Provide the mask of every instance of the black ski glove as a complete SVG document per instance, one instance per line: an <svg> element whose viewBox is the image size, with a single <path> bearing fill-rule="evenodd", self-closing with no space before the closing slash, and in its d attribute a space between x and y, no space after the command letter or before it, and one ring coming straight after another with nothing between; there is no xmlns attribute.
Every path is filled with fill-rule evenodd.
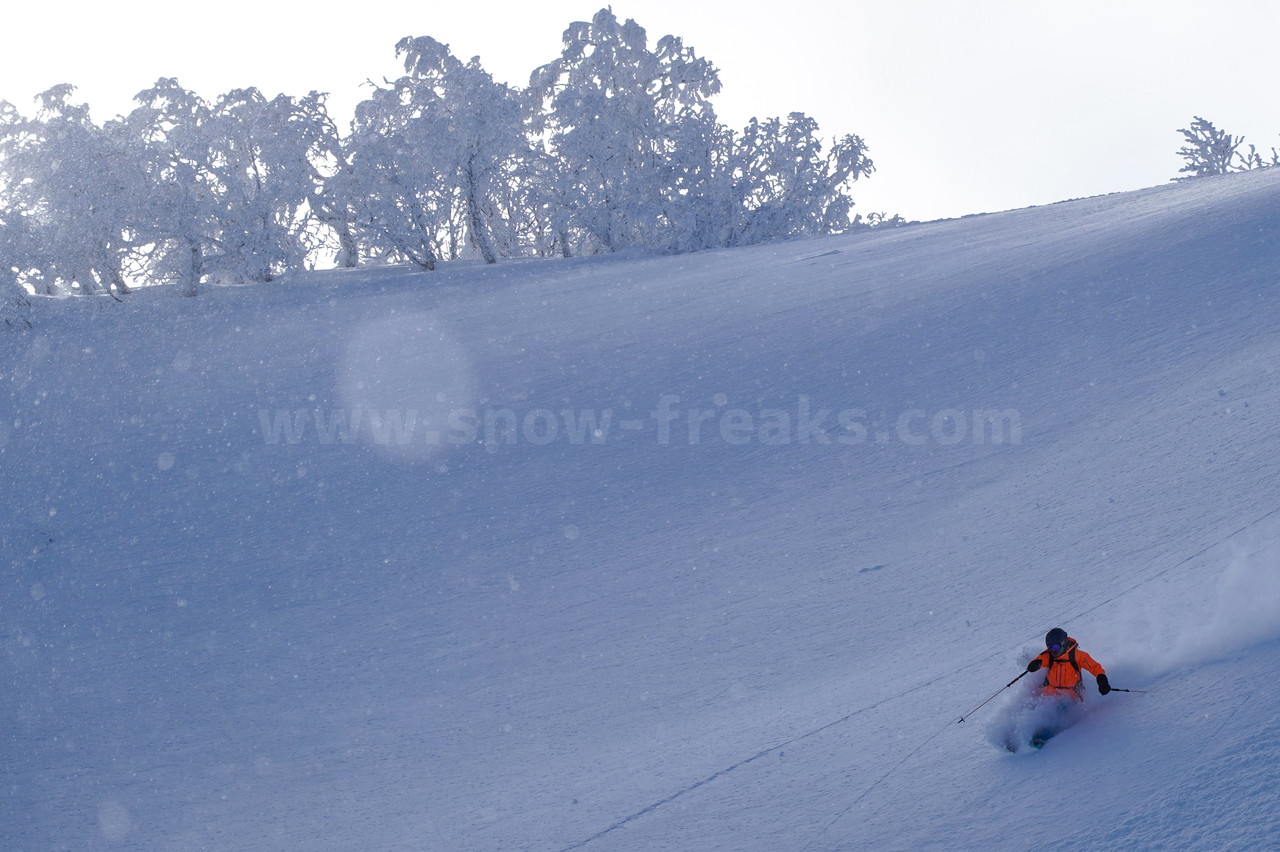
<svg viewBox="0 0 1280 852"><path fill-rule="evenodd" d="M1034 658L1027 666L1027 672L1034 672L1038 670L1043 666L1039 658Z"/></svg>
<svg viewBox="0 0 1280 852"><path fill-rule="evenodd" d="M1097 676L1098 692L1104 696L1110 692L1111 688L1106 674L1101 674Z"/></svg>

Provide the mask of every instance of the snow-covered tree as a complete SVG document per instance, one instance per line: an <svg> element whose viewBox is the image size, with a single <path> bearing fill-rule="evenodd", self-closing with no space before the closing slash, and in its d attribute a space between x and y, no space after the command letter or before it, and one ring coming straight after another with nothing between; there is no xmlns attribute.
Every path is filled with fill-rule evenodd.
<svg viewBox="0 0 1280 852"><path fill-rule="evenodd" d="M25 220L13 211L0 206L0 306L4 306L4 310L8 311L18 297L25 294L25 285L22 279L23 271L31 267L27 257L28 237L24 232L26 228ZM0 200L6 195L0 190ZM8 104L0 104L1 111Z"/></svg>
<svg viewBox="0 0 1280 852"><path fill-rule="evenodd" d="M325 153L337 145L320 95L313 94L301 100L282 95L268 101L257 89L240 89L224 94L212 106L171 79L163 79L137 96L138 105L124 122L135 138L149 193L136 240L147 247L149 273L156 280L183 280L185 292L193 296L204 278L268 281L285 270L303 267L321 240L315 203L325 178L321 170Z"/></svg>
<svg viewBox="0 0 1280 852"><path fill-rule="evenodd" d="M25 178L17 168L26 148L33 144L29 122L10 102L0 100L0 286L7 284L17 289L23 287L23 272L29 268L33 241L20 196L20 187Z"/></svg>
<svg viewBox="0 0 1280 852"><path fill-rule="evenodd" d="M407 74L385 87L377 87L370 98L359 105L348 148L357 197L356 221L362 229L385 248L430 269L438 257L460 257L472 249L488 262L495 262L499 253L520 253L529 233L517 225L524 216L510 205L528 195L526 184L536 172L536 157L525 136L523 108L517 92L493 80L475 58L464 64L450 53L447 46L430 37L404 38L396 47Z"/></svg>
<svg viewBox="0 0 1280 852"><path fill-rule="evenodd" d="M1186 173L1181 179L1280 166L1280 151L1273 147L1265 158L1252 143L1248 147L1248 154L1241 149L1246 139L1242 136L1235 136L1217 129L1213 123L1196 115L1190 127L1178 129L1186 143L1177 153L1186 161L1179 173Z"/></svg>
<svg viewBox="0 0 1280 852"><path fill-rule="evenodd" d="M840 232L853 226L851 184L875 170L863 139L853 134L834 140L828 149L819 137L817 121L801 113L792 113L785 119L752 120L740 134L725 134L721 137L722 153L718 160L718 190L723 201L718 211L725 228L723 244L732 246L781 239Z"/></svg>
<svg viewBox="0 0 1280 852"><path fill-rule="evenodd" d="M138 227L137 242L146 247L148 276L154 281L180 281L186 295L195 296L207 270L207 261L218 254L217 243L223 226L218 197L223 191L215 170L215 154L204 134L210 111L209 105L193 92L183 89L175 78L164 78L135 97L138 106L126 117L125 124L138 143L140 164L145 173L149 192L146 207Z"/></svg>
<svg viewBox="0 0 1280 852"><path fill-rule="evenodd" d="M238 279L269 281L285 270L304 267L315 231L311 202L324 182L316 160L329 143L322 99L316 93L301 102L283 94L269 101L256 88L234 90L222 96L207 114L201 129L211 155L211 187L217 200L221 228L213 241L217 249L216 263L222 272Z"/></svg>
<svg viewBox="0 0 1280 852"><path fill-rule="evenodd" d="M441 125L435 141L444 157L455 164L451 179L465 206L466 238L489 264L496 261L495 225L515 212L502 206L519 184L530 180L534 155L525 132L524 110L518 92L494 80L475 57L465 64L451 55L447 46L429 37L402 40L396 48L411 79L435 92L438 98L429 102L434 114L430 117ZM519 251L518 236L498 225L499 237L509 253Z"/></svg>
<svg viewBox="0 0 1280 852"><path fill-rule="evenodd" d="M612 251L634 245L656 247L689 242L689 221L708 174L715 117L709 98L721 88L716 69L673 36L666 36L650 51L646 31L633 20L619 22L610 9L601 9L590 22L577 22L564 31L562 56L532 73L529 90L535 101L534 126L558 163L555 192L558 221L555 228L585 251Z"/></svg>
<svg viewBox="0 0 1280 852"><path fill-rule="evenodd" d="M1182 134L1186 144L1177 152L1187 162L1178 171L1192 177L1225 174L1232 170L1237 158L1238 150L1244 139L1219 130L1209 121L1196 115L1189 128L1181 128L1177 131Z"/></svg>
<svg viewBox="0 0 1280 852"><path fill-rule="evenodd" d="M18 272L26 266L22 255L23 249L18 229L21 225L21 219L15 220L8 212L0 211L0 321L7 327L31 328L29 312L31 304Z"/></svg>
<svg viewBox="0 0 1280 852"><path fill-rule="evenodd" d="M367 246L366 255L414 262L425 269L434 269L439 255L438 240L447 223L449 202L441 165L435 159L430 125L411 103L423 96L412 92L407 82L399 81L390 88L377 87L371 97L357 105L352 133L347 142L350 160L350 197L355 208L355 224Z"/></svg>
<svg viewBox="0 0 1280 852"><path fill-rule="evenodd" d="M327 251L331 253L337 266L345 268L356 267L359 261L359 245L353 232L351 203L355 189L347 147L326 107L323 95L314 92L295 103L294 120L302 130L307 143L306 161L310 167L312 187L308 205L317 230L308 234L312 244L310 254L316 258Z"/></svg>
<svg viewBox="0 0 1280 852"><path fill-rule="evenodd" d="M1235 136L1213 127L1213 123L1198 115L1190 127L1179 128L1178 132L1183 134L1185 145L1178 150L1178 156L1187 161L1179 171L1184 176L1176 179L1199 178L1213 174L1227 174L1231 171L1248 171L1252 169L1271 169L1280 164L1280 152L1273 148L1266 156L1251 144L1247 155L1243 150L1244 136Z"/></svg>
<svg viewBox="0 0 1280 852"><path fill-rule="evenodd" d="M7 104L0 119L0 162L5 175L0 181L14 249L24 257L19 267L9 262L10 272L26 286L41 292L129 292L127 278L131 261L131 228L143 182L126 133L117 121L100 127L94 124L85 105L72 102L73 86L60 84L38 95L39 110L33 119L25 119Z"/></svg>
<svg viewBox="0 0 1280 852"><path fill-rule="evenodd" d="M30 302L20 275L21 270L27 267L24 255L23 237L19 230L24 226L23 220L6 210L0 209L0 319L6 327L31 328ZM0 104L1 113L6 105ZM0 198L4 197L0 186Z"/></svg>

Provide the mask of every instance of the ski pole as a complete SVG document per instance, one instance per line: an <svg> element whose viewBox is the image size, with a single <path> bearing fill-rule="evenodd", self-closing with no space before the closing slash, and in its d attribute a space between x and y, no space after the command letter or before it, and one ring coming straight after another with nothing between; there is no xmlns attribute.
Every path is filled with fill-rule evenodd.
<svg viewBox="0 0 1280 852"><path fill-rule="evenodd" d="M1123 689L1117 688L1112 687L1110 691L1115 692L1137 693L1146 694L1146 690L1127 689Z"/></svg>
<svg viewBox="0 0 1280 852"><path fill-rule="evenodd" d="M996 697L1002 692L1012 686L1029 672L1024 670L1023 672L991 696L968 713L958 719L958 723L963 723L967 717L976 712Z"/></svg>

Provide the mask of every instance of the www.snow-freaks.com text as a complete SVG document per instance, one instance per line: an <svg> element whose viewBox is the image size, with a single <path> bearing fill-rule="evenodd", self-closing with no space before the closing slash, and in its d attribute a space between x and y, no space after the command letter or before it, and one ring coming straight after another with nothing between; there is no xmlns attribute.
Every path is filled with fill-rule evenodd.
<svg viewBox="0 0 1280 852"><path fill-rule="evenodd" d="M465 407L442 409L352 407L348 408L295 407L258 409L258 425L265 444L286 446L307 443L338 445L361 443L385 446L460 446L479 443L488 446L598 445L641 437L663 446L707 444L780 446L795 444L853 446L870 444L929 445L1017 445L1022 438L1021 417L1015 408L909 408L888 416L858 408L822 407L803 394L789 406L749 408L731 406L723 394L712 397L711 406L683 406L679 395L663 395L651 411L637 416L633 408Z"/></svg>

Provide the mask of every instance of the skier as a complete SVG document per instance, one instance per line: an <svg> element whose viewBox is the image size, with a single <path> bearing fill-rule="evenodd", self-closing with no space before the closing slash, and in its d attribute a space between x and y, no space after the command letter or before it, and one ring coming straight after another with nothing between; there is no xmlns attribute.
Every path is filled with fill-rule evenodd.
<svg viewBox="0 0 1280 852"><path fill-rule="evenodd" d="M1043 710L1038 728L1032 735L1030 745L1037 749L1068 725L1083 700L1082 668L1095 675L1100 695L1107 695L1111 690L1104 668L1087 653L1079 649L1077 643L1061 628L1054 628L1045 635L1046 649L1029 662L1026 672L1033 672L1048 667L1041 691ZM1018 748L1007 741L1006 746L1013 752Z"/></svg>
<svg viewBox="0 0 1280 852"><path fill-rule="evenodd" d="M1077 643L1063 628L1055 627L1046 634L1046 649L1027 664L1027 672L1034 672L1048 666L1042 692L1047 697L1069 697L1077 701L1083 701L1082 667L1095 675L1099 693L1106 696L1111 690L1105 669L1088 654L1079 648Z"/></svg>

